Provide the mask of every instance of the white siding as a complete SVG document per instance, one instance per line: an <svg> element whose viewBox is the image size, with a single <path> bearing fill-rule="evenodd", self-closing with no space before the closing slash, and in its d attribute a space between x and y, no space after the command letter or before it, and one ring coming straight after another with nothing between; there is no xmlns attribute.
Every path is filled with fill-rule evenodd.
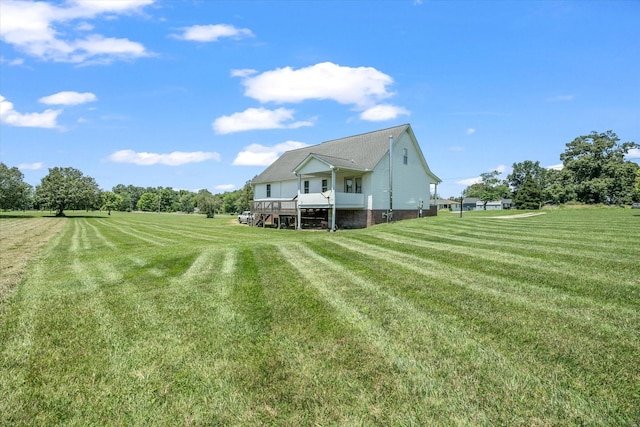
<svg viewBox="0 0 640 427"><path fill-rule="evenodd" d="M306 174L312 174L320 172L326 172L329 167L326 163L315 158L310 158L298 172L303 175Z"/></svg>
<svg viewBox="0 0 640 427"><path fill-rule="evenodd" d="M416 209L422 200L424 208L428 209L430 198L430 188L431 180L426 172L420 156L415 145L409 135L405 133L399 140L394 143L393 154L393 210ZM373 209L389 209L389 158L387 154L375 168L371 178L373 201ZM402 162L405 147L408 154L408 161L406 165Z"/></svg>
<svg viewBox="0 0 640 427"><path fill-rule="evenodd" d="M393 209L418 209L418 205L422 202L424 207L428 208L430 197L430 179L426 173L420 156L417 150L419 149L413 142L409 135L405 133L398 143L394 145L393 156ZM407 165L403 164L403 152L405 148L408 153L408 158Z"/></svg>
<svg viewBox="0 0 640 427"><path fill-rule="evenodd" d="M287 181L270 183L271 187L271 199L293 199L297 194L297 180L290 181ZM254 200L258 200L267 199L267 183L263 183L254 185Z"/></svg>

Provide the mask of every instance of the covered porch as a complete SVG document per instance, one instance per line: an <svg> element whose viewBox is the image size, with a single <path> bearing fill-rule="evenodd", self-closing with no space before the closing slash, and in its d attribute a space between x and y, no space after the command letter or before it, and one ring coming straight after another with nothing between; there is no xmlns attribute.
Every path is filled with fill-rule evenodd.
<svg viewBox="0 0 640 427"><path fill-rule="evenodd" d="M302 228L303 212L312 209L321 209L327 211L327 226L332 230L336 230L336 210L341 209L350 209L363 210L367 208L367 202L362 188L364 174L369 171L360 169L351 160L311 153L293 170L298 180L297 198L297 222L298 228Z"/></svg>

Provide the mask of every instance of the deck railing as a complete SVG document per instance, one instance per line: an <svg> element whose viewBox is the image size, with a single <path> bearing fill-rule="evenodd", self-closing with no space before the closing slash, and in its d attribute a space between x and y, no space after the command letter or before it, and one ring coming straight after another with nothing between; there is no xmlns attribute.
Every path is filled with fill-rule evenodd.
<svg viewBox="0 0 640 427"><path fill-rule="evenodd" d="M297 203L295 200L285 201L279 201L275 200L273 201L252 201L252 212L255 214L268 214L291 215L297 215Z"/></svg>

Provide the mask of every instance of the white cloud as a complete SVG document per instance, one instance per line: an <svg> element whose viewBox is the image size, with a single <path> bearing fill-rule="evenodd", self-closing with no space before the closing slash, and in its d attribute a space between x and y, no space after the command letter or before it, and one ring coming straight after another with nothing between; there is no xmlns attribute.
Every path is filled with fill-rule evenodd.
<svg viewBox="0 0 640 427"><path fill-rule="evenodd" d="M11 66L16 66L24 64L24 59L22 58L17 58L10 60L0 56L0 63L5 63Z"/></svg>
<svg viewBox="0 0 640 427"><path fill-rule="evenodd" d="M411 113L409 111L402 107L395 106L390 104L381 104L372 107L364 111L360 115L360 119L368 121L382 121L394 119L401 115L408 115Z"/></svg>
<svg viewBox="0 0 640 427"><path fill-rule="evenodd" d="M36 162L32 163L22 163L17 166L19 170L39 170L43 167L43 163L41 162Z"/></svg>
<svg viewBox="0 0 640 427"><path fill-rule="evenodd" d="M456 181L454 182L457 184L461 185L470 186L470 185L482 182L482 178L483 177L479 176L478 177L468 178ZM497 171L500 173L498 174L503 174L512 170L513 169L509 167L504 165L499 165L494 168L492 168L489 172Z"/></svg>
<svg viewBox="0 0 640 427"><path fill-rule="evenodd" d="M94 26L87 22L82 22L75 28L79 31L92 31L94 28Z"/></svg>
<svg viewBox="0 0 640 427"><path fill-rule="evenodd" d="M631 149L630 149L625 157L628 159L636 158L640 158L640 148L633 148Z"/></svg>
<svg viewBox="0 0 640 427"><path fill-rule="evenodd" d="M505 165L503 165L501 164L492 169L492 171L495 170L502 174L511 170L511 168Z"/></svg>
<svg viewBox="0 0 640 427"><path fill-rule="evenodd" d="M79 62L88 58L104 56L121 58L149 56L142 44L125 39L117 38L106 38L100 35L91 35L83 40L79 40L75 42L75 49L80 52L71 57L75 60L71 62Z"/></svg>
<svg viewBox="0 0 640 427"><path fill-rule="evenodd" d="M298 103L310 100L330 100L347 105L352 105L355 110L360 112L360 119L370 121L381 121L394 119L401 115L410 115L409 111L402 107L379 102L394 95L387 87L393 83L393 78L371 67L352 67L342 66L329 62L325 62L298 69L286 67L260 73L252 69L240 69L232 70L231 75L242 79L242 84L245 88L245 95L264 103L270 102L279 103ZM294 123L285 123L293 119L293 111L285 108L270 110L263 108L250 108L245 111L216 119L212 125L217 133L227 133L255 129L292 128L313 125L314 120Z"/></svg>
<svg viewBox="0 0 640 427"><path fill-rule="evenodd" d="M222 184L214 187L215 190L226 191L230 191L234 189L236 185L232 184Z"/></svg>
<svg viewBox="0 0 640 427"><path fill-rule="evenodd" d="M245 87L245 95L261 102L296 103L308 100L333 100L342 104L354 104L360 109L370 108L381 100L391 97L393 93L388 91L386 87L393 83L393 78L371 67L359 67L355 68L343 66L328 62L298 69L286 67L264 72L258 75L245 77L242 83Z"/></svg>
<svg viewBox="0 0 640 427"><path fill-rule="evenodd" d="M56 110L48 109L40 113L20 113L15 110L13 104L1 95L0 96L0 122L7 125L19 127L52 128L57 128L57 117L61 114L62 110Z"/></svg>
<svg viewBox="0 0 640 427"><path fill-rule="evenodd" d="M295 128L313 125L313 121L304 121L292 122L294 111L286 108L279 108L275 110L271 110L263 108L249 108L243 112L235 113L231 115L217 118L212 124L214 131L219 134L226 134L235 132L262 129Z"/></svg>
<svg viewBox="0 0 640 427"><path fill-rule="evenodd" d="M273 146L266 146L259 144L252 144L246 147L243 151L239 152L233 162L233 165L244 166L267 166L274 162L283 152L304 147L308 145L304 143L296 141L287 141Z"/></svg>
<svg viewBox="0 0 640 427"><path fill-rule="evenodd" d="M213 25L194 25L190 27L182 28L182 34L175 34L174 37L183 40L205 42L213 42L217 41L221 38L226 37L237 39L254 36L251 30L244 28L237 28L232 25L224 24L217 24Z"/></svg>
<svg viewBox="0 0 640 427"><path fill-rule="evenodd" d="M235 69L231 71L231 76L234 77L239 77L244 78L257 73L257 71L253 69Z"/></svg>
<svg viewBox="0 0 640 427"><path fill-rule="evenodd" d="M93 102L97 100L96 95L90 92L86 92L82 93L71 91L63 91L55 94L43 97L39 99L40 103L51 105L77 105L89 102Z"/></svg>
<svg viewBox="0 0 640 427"><path fill-rule="evenodd" d="M564 166L562 163L554 165L546 166L545 169L554 170L562 170Z"/></svg>
<svg viewBox="0 0 640 427"><path fill-rule="evenodd" d="M573 100L574 96L575 95L558 95L560 96L555 96L547 98L547 101L550 102L565 102Z"/></svg>
<svg viewBox="0 0 640 427"><path fill-rule="evenodd" d="M178 151L167 154L163 154L144 152L136 152L132 150L121 150L111 154L107 159L117 163L131 163L139 165L150 165L161 164L171 166L178 166L190 163L202 162L208 160L220 161L220 154L215 152L204 152L200 151L194 152L180 152Z"/></svg>
<svg viewBox="0 0 640 427"><path fill-rule="evenodd" d="M475 177L473 178L469 178L456 181L455 182L455 183L460 185L469 186L473 184L480 183L481 181L481 177Z"/></svg>
<svg viewBox="0 0 640 427"><path fill-rule="evenodd" d="M127 59L148 56L149 54L142 44L123 38L106 38L98 34L92 34L78 38L74 36L75 31L91 31L91 24L86 21L104 14L125 14L138 11L155 0L130 0L108 1L81 0L71 1L63 5L40 2L31 2L16 0L3 0L0 18L0 40L31 56L44 60L63 62L81 63L87 61L107 63L115 59ZM73 21L83 20L75 25Z"/></svg>
<svg viewBox="0 0 640 427"><path fill-rule="evenodd" d="M469 128L466 130L466 134L469 135L471 135L475 133L476 131L477 130L473 128Z"/></svg>
<svg viewBox="0 0 640 427"><path fill-rule="evenodd" d="M126 13L138 10L145 6L153 4L155 0L120 0L116 1L106 0L101 1L91 0L73 0L69 2L75 6L68 12L72 14L74 13L83 16L91 16L102 13Z"/></svg>

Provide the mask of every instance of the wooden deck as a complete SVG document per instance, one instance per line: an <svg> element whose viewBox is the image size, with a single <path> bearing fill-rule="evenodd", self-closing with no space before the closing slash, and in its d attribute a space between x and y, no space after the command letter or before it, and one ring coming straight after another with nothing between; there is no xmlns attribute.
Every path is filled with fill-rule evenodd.
<svg viewBox="0 0 640 427"><path fill-rule="evenodd" d="M285 201L252 201L252 211L254 215L254 225L263 227L267 225L274 226L278 228L287 228L293 226L295 227L295 219L297 216L297 202L294 200L289 200Z"/></svg>
<svg viewBox="0 0 640 427"><path fill-rule="evenodd" d="M255 214L271 214L286 215L297 215L297 203L294 199L290 201L252 201L252 212Z"/></svg>

